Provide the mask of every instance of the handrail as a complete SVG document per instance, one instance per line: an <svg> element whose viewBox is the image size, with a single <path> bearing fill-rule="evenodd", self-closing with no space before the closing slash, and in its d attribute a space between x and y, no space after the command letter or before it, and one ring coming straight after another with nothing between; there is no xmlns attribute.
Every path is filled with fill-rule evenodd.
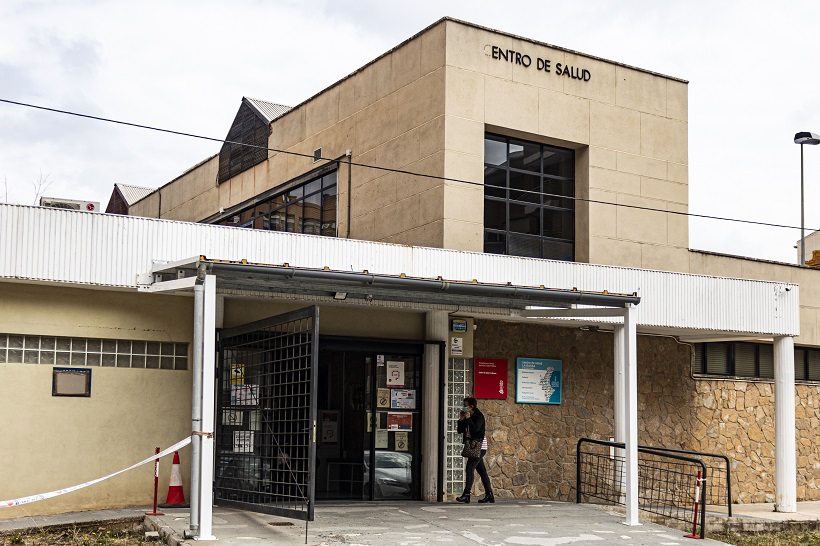
<svg viewBox="0 0 820 546"><path fill-rule="evenodd" d="M644 446L638 445L638 452L661 457L687 462L700 466L702 474L702 480L699 486L701 490L701 511L700 516L701 538L705 538L705 517L707 500L706 498L707 468L702 459L673 454L674 449L658 448L650 446ZM588 438L580 438L576 446L576 502L581 503L582 490L581 483L581 444L588 443L624 449L626 448L625 443L599 440ZM682 454L684 450L679 450ZM618 457L623 460L623 456ZM696 452L689 454L698 454Z"/></svg>

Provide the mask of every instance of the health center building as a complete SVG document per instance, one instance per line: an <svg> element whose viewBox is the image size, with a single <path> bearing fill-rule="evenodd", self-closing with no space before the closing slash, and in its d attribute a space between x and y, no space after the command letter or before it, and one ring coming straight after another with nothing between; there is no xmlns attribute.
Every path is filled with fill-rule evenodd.
<svg viewBox="0 0 820 546"><path fill-rule="evenodd" d="M732 466L732 503L774 502L787 513L797 500L820 500L820 389L819 272L815 268L691 250L688 238L688 112L686 81L445 17L301 104L292 106L243 97L221 150L125 208L127 216L0 205L6 254L17 257L0 270L0 366L2 399L11 400L8 436L26 439L3 449L7 463L0 466L3 499L64 487L116 471L190 434L198 346L213 347L216 370L213 405L215 502L284 514L294 506L271 499L321 499L445 501L462 492L461 439L452 424L463 397L475 395L487 418L489 449L486 460L497 497L575 500L576 445L580 437L724 454ZM147 503L151 498L144 479L127 473L96 486L25 507L29 514ZM88 396L55 396L55 369L88 370ZM214 278L203 314L197 287ZM55 444L62 455L49 476L34 470L53 463ZM186 491L192 456L182 451ZM0 512L0 518L23 515L19 506ZM113 430L128 432L126 440L112 441ZM533 389L531 379L547 376L547 383ZM33 233L47 244L32 248Z"/></svg>

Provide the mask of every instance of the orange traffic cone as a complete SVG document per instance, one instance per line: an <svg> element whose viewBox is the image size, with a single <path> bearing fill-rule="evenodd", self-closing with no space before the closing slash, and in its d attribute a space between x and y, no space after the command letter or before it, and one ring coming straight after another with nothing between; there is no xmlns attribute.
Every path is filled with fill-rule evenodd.
<svg viewBox="0 0 820 546"><path fill-rule="evenodd" d="M163 508L184 507L189 507L185 500L183 491L182 480L180 469L180 461L178 452L174 452L173 460L169 485L165 503L158 506Z"/></svg>

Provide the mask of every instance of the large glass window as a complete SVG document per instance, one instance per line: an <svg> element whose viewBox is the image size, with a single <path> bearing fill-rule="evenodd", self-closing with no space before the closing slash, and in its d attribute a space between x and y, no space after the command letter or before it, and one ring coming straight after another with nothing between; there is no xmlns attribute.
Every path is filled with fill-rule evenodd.
<svg viewBox="0 0 820 546"><path fill-rule="evenodd" d="M333 237L337 236L337 172L333 171L305 182L286 191L268 197L252 206L233 213L217 221L219 225L288 232L329 236Z"/></svg>
<svg viewBox="0 0 820 546"><path fill-rule="evenodd" d="M486 134L485 138L484 161L485 166L484 189L484 252L570 261L574 260L574 226L575 222L574 189L574 151L492 134Z"/></svg>

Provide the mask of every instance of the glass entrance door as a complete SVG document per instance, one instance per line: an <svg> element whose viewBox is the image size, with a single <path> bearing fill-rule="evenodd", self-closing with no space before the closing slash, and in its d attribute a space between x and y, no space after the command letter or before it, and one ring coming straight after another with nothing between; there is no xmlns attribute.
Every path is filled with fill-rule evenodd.
<svg viewBox="0 0 820 546"><path fill-rule="evenodd" d="M384 353L377 353L370 363L375 388L371 390L372 412L369 416L369 431L370 448L364 452L365 466L365 486L364 497L375 500L390 499L420 499L420 488L421 360L421 356Z"/></svg>
<svg viewBox="0 0 820 546"><path fill-rule="evenodd" d="M320 349L317 397L318 418L316 498L363 500L401 499L420 499L421 356L400 352L324 348Z"/></svg>

